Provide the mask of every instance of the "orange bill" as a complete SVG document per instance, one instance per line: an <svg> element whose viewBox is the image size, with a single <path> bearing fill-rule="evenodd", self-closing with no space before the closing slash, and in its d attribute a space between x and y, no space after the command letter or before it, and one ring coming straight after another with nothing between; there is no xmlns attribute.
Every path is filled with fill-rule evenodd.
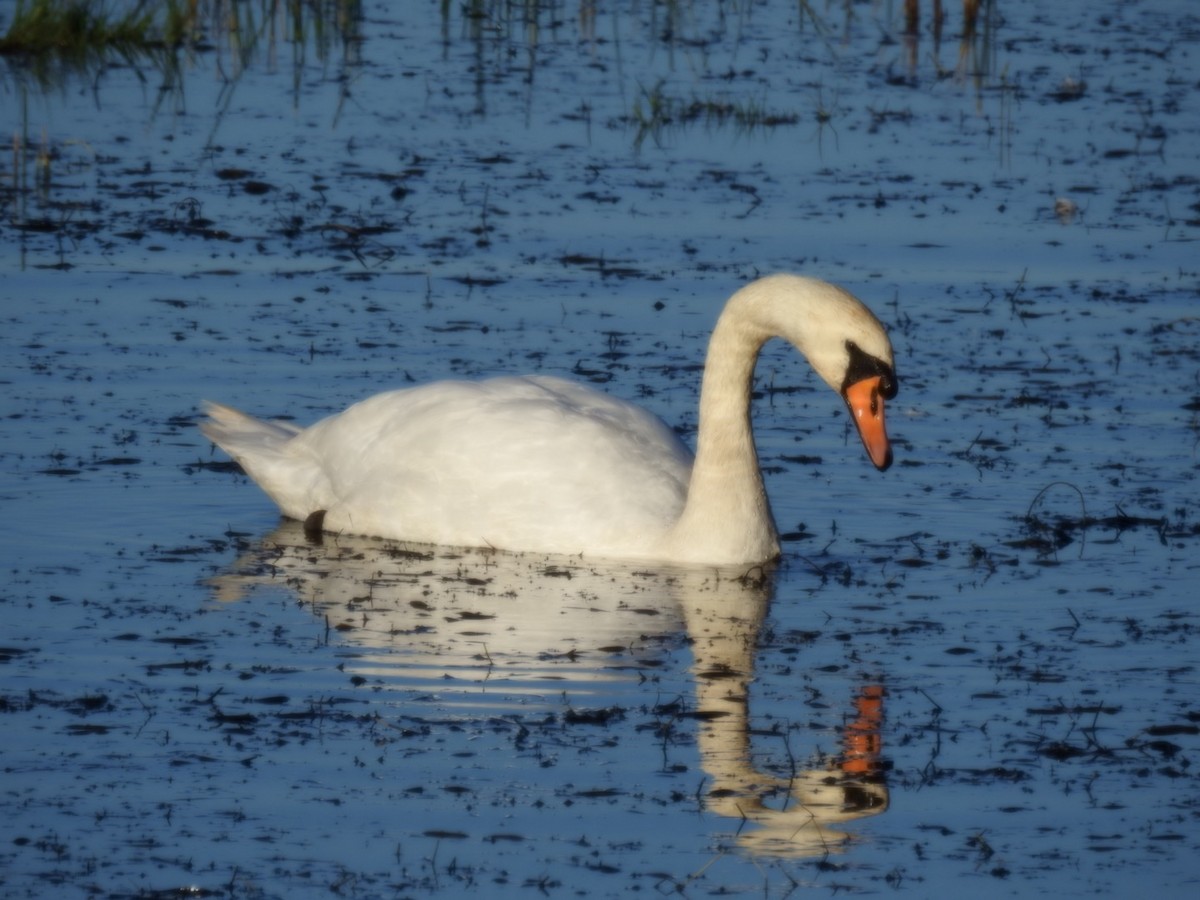
<svg viewBox="0 0 1200 900"><path fill-rule="evenodd" d="M845 727L843 736L844 746L841 767L844 774L852 776L878 776L882 774L882 735L884 687L879 684L863 685L856 703L858 718Z"/></svg>
<svg viewBox="0 0 1200 900"><path fill-rule="evenodd" d="M873 464L880 470L886 470L892 463L892 452L885 425L885 403L881 388L882 377L872 376L847 386L844 391L844 396L867 453Z"/></svg>

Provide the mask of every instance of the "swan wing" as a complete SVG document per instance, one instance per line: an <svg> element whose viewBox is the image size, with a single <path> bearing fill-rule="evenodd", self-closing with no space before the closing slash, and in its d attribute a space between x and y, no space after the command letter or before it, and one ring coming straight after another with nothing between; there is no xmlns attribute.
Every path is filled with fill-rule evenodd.
<svg viewBox="0 0 1200 900"><path fill-rule="evenodd" d="M325 510L324 529L431 543L579 553L645 555L680 516L686 497L692 455L670 428L646 410L582 385L552 377L509 377L478 382L448 381L376 395L289 438L285 454L300 471L315 463L321 475L300 477L295 498L273 497L290 516L303 517L319 508Z"/></svg>

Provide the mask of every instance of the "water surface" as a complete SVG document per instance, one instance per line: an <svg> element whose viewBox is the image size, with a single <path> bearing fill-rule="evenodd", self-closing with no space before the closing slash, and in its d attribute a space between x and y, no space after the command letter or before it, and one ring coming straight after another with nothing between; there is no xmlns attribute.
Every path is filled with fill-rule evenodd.
<svg viewBox="0 0 1200 900"><path fill-rule="evenodd" d="M44 89L8 59L0 105L26 149L4 158L0 488L4 511L0 710L5 724L0 859L10 896L434 896L866 893L1125 896L1151 883L1162 897L1195 894L1198 844L1196 656L1198 335L1197 17L1165 0L1057 7L1008 0L988 6L976 37L962 44L956 4L938 44L926 20L914 49L890 4L766 4L471 5L479 15L367 4L344 40L264 43L241 67L221 33L171 71L117 60ZM725 296L755 275L786 268L844 283L880 313L895 341L902 390L891 410L898 464L881 476L865 462L839 403L788 347L769 345L757 370L756 435L786 553L774 572L696 572L347 540L310 544L193 427L202 398L308 423L374 391L439 378L530 371L569 375L643 402L691 439L704 342Z"/></svg>

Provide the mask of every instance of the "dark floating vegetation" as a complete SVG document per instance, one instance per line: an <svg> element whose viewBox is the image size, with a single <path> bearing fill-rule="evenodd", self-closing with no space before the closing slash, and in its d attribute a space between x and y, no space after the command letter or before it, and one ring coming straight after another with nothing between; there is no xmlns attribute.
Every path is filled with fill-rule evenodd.
<svg viewBox="0 0 1200 900"><path fill-rule="evenodd" d="M87 0L34 0L30 3L19 0L7 33L0 38L0 54L30 58L55 57L68 62L83 64L97 54L111 50L125 56L179 41L181 35L170 36L178 21L181 4L171 3L155 4L139 3L124 13L112 14L105 8Z"/></svg>
<svg viewBox="0 0 1200 900"><path fill-rule="evenodd" d="M289 39L299 40L357 26L361 15L360 0L331 0L235 2L228 0L169 0L129 2L115 12L108 4L87 0L19 0L7 31L0 39L0 54L27 58L56 57L64 61L82 63L99 61L97 54L113 51L133 61L136 56L167 48L211 49L215 34L223 35L231 44L251 44L282 26Z"/></svg>
<svg viewBox="0 0 1200 900"><path fill-rule="evenodd" d="M669 95L661 81L652 88L643 90L634 103L631 118L636 131L635 146L640 146L648 137L658 143L666 131L689 125L700 125L710 128L732 126L738 133L751 133L757 130L797 124L802 120L798 112L772 112L759 102L713 97L693 97L685 99Z"/></svg>
<svg viewBox="0 0 1200 900"><path fill-rule="evenodd" d="M1195 881L1200 790L1195 588L1200 562L1200 326L1194 244L1200 217L1196 93L1183 78L1190 45L1169 0L1038 12L1029 0L971 4L669 0L467 0L402 4L280 0L11 2L0 5L0 71L11 109L0 167L0 231L7 229L2 490L7 523L0 698L9 809L0 837L0 871L11 896L264 897L796 896L869 893L1124 896L1151 882L1174 897ZM590 380L647 400L689 439L709 290L767 264L833 273L864 284L906 362L894 415L903 459L885 482L842 467L844 410L814 406L810 376L766 350L754 396L762 465L779 490L783 565L688 583L679 572L609 572L590 561L351 539L285 524L195 432L196 402L214 394L309 423L345 401L404 383L532 369ZM857 820L811 842L824 788ZM747 594L735 614L716 590Z"/></svg>
<svg viewBox="0 0 1200 900"><path fill-rule="evenodd" d="M0 41L0 57L6 58L21 82L26 74L43 91L60 88L73 74L96 78L107 65L121 64L160 73L164 96L182 91L183 66L188 54L210 52L218 46L226 46L238 66L224 74L234 82L260 49L288 41L298 48L313 47L319 58L326 58L335 44L345 48L344 56L352 56L359 40L362 15L360 0L259 0L253 3L230 0L159 0L110 4L91 0L20 0ZM303 51L294 55L302 62Z"/></svg>

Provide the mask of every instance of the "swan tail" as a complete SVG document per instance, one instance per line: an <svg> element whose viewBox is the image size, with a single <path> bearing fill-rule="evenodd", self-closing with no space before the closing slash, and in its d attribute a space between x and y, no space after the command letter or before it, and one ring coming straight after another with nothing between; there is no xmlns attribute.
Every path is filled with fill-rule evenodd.
<svg viewBox="0 0 1200 900"><path fill-rule="evenodd" d="M302 429L288 423L278 421L270 422L257 419L229 406L205 401L204 410L209 418L199 425L201 432L213 442L237 459L240 452L267 452L276 451Z"/></svg>
<svg viewBox="0 0 1200 900"><path fill-rule="evenodd" d="M328 479L308 453L297 452L291 440L303 430L288 422L259 420L227 405L205 402L204 409L208 418L199 424L201 432L240 464L247 474L278 504L285 515L303 520L316 510L323 508L328 490Z"/></svg>

